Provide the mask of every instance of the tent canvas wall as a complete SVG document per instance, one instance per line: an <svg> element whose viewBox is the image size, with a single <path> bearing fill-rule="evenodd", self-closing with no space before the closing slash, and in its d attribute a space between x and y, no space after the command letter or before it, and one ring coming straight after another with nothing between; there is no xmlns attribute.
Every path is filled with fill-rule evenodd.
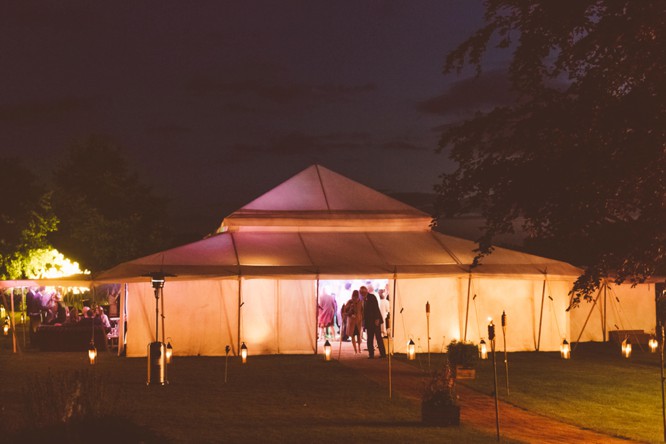
<svg viewBox="0 0 666 444"><path fill-rule="evenodd" d="M656 288L654 282L643 283L633 287L629 284L617 285L605 280L601 287L593 296L593 301L588 303L583 302L576 310L572 310L571 319L571 339L583 342L595 341L597 342L609 340L609 332L613 330L642 330L647 333L655 334L656 316Z"/></svg>
<svg viewBox="0 0 666 444"><path fill-rule="evenodd" d="M121 309L127 320L126 351L128 356L142 356L155 334L155 298L147 274L160 271L170 275L163 290L166 320L166 335L179 355L223 355L226 344L236 353L242 341L255 353L312 353L316 351L317 284L323 279L388 279L391 296L396 351L403 351L410 337L426 349L425 303L431 303L430 332L432 350L440 350L452 339L478 340L486 335L487 316L493 316L497 324L504 309L509 318L508 350L557 350L564 337L570 339L569 300L568 291L581 270L566 263L501 248L482 260L482 265L471 269L476 244L431 230L429 215L318 165L313 165L224 219L216 234L203 240L118 265L97 277L97 281L127 283Z"/></svg>

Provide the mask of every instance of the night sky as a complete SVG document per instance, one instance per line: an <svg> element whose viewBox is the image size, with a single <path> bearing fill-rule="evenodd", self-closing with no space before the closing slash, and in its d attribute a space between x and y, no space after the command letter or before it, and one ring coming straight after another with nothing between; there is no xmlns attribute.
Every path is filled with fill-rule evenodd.
<svg viewBox="0 0 666 444"><path fill-rule="evenodd" d="M401 2L369 1L357 2L287 1L107 2L89 1L7 2L0 9L0 84L0 143L3 155L20 156L37 174L46 177L72 142L93 133L109 136L123 148L133 167L157 193L169 198L176 230L206 233L214 230L225 216L315 162L383 192L431 192L439 174L454 168L444 154L434 154L442 126L507 99L501 71L507 64L498 57L488 59L484 76L473 81L471 71L460 76L441 74L445 55L482 24L483 8L478 0Z"/></svg>

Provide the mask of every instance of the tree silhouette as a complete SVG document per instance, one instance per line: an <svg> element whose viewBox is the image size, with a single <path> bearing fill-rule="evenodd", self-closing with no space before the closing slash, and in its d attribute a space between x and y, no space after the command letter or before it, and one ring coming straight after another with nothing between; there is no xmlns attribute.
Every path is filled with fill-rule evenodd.
<svg viewBox="0 0 666 444"><path fill-rule="evenodd" d="M29 255L32 250L48 247L47 234L57 228L58 220L51 210L51 196L33 173L24 166L21 161L15 158L0 158L0 162L3 166L3 173L0 177L0 237L0 279L17 279L24 278L21 267L16 265L23 262Z"/></svg>
<svg viewBox="0 0 666 444"><path fill-rule="evenodd" d="M65 254L76 259L94 272L102 270L127 260L162 249L168 242L169 233L164 223L166 201L155 196L149 187L142 184L135 173L131 172L128 163L118 146L108 139L100 136L91 136L72 145L65 160L54 171L54 208L61 221L59 230L50 236L54 245Z"/></svg>
<svg viewBox="0 0 666 444"><path fill-rule="evenodd" d="M454 172L442 175L442 181L436 186L443 214L480 209L487 222L479 241L479 258L491 252L495 236L513 231L513 221L520 220L529 239L527 245L540 252L585 266L585 273L575 283L575 297L588 297L605 277L638 283L664 269L666 208L666 116L664 90L666 86L666 5L663 1L561 0L486 0L486 24L447 56L444 69L447 74L473 65L480 74L483 56L491 45L513 51L508 74L517 100L444 129L439 150L448 150L458 166Z"/></svg>

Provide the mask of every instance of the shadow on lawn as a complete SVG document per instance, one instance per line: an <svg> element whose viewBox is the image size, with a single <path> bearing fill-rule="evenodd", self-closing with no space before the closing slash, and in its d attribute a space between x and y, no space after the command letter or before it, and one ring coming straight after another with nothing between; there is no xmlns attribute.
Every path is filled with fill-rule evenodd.
<svg viewBox="0 0 666 444"><path fill-rule="evenodd" d="M119 406L124 405L122 391L116 392L114 397L110 397L105 385L100 377L89 370L73 372L49 372L46 377L34 377L28 379L22 390L22 398L25 402L21 421L10 425L5 424L7 442L47 442L88 443L92 440L97 443L115 443L119 442L132 443L150 443L165 442L164 438L151 430L136 423L129 414L120 412Z"/></svg>

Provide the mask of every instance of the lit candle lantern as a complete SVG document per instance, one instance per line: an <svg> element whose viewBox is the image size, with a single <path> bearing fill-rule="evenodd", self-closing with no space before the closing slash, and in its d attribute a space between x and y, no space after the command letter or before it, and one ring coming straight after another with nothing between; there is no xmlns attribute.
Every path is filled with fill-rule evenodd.
<svg viewBox="0 0 666 444"><path fill-rule="evenodd" d="M97 351L94 345L94 342L91 341L90 345L88 349L88 355L90 364L93 365L96 363Z"/></svg>
<svg viewBox="0 0 666 444"><path fill-rule="evenodd" d="M560 348L561 356L562 359L570 359L571 351L570 345L566 339L564 339Z"/></svg>
<svg viewBox="0 0 666 444"><path fill-rule="evenodd" d="M172 359L173 351L172 345L168 342L166 348L166 360L167 364L170 364Z"/></svg>
<svg viewBox="0 0 666 444"><path fill-rule="evenodd" d="M632 350L632 346L628 338L622 342L622 354L625 358L629 358L631 355Z"/></svg>
<svg viewBox="0 0 666 444"><path fill-rule="evenodd" d="M331 345L329 341L327 340L326 339L324 346L325 361L330 361L331 359Z"/></svg>
<svg viewBox="0 0 666 444"><path fill-rule="evenodd" d="M248 351L247 347L243 341L241 348L241 359L243 364L245 364L247 361Z"/></svg>
<svg viewBox="0 0 666 444"><path fill-rule="evenodd" d="M488 358L487 350L487 346L486 342L482 339L479 344L479 353L480 359L484 360Z"/></svg>
<svg viewBox="0 0 666 444"><path fill-rule="evenodd" d="M7 336L10 328L9 324L6 320L5 323L3 325L3 332L5 336Z"/></svg>
<svg viewBox="0 0 666 444"><path fill-rule="evenodd" d="M650 350L652 353L656 353L658 346L658 342L654 337L650 339L648 343Z"/></svg>
<svg viewBox="0 0 666 444"><path fill-rule="evenodd" d="M408 343L408 360L415 360L415 344L413 340L411 338L410 341Z"/></svg>

